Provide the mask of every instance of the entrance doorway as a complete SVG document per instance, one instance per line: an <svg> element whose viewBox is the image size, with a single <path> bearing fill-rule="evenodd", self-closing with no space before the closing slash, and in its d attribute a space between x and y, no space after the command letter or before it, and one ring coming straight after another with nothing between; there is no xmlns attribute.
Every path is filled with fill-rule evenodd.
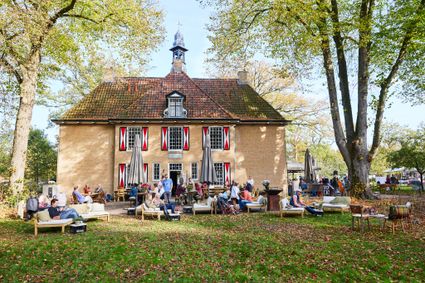
<svg viewBox="0 0 425 283"><path fill-rule="evenodd" d="M182 164L174 164L170 163L169 166L169 175L173 182L172 194L174 197L176 190L177 186L179 181L182 176Z"/></svg>

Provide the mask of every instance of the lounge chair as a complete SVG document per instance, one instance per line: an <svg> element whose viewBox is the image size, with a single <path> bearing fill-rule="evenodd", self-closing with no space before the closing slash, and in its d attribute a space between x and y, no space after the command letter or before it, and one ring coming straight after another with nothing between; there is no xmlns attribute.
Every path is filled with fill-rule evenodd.
<svg viewBox="0 0 425 283"><path fill-rule="evenodd" d="M246 204L248 214L249 212L250 214L250 210L259 210L264 209L265 213L267 210L267 199L260 195L257 200L257 201L249 203Z"/></svg>
<svg viewBox="0 0 425 283"><path fill-rule="evenodd" d="M283 217L283 215L301 215L301 217L304 217L304 213L305 209L301 207L294 207L290 206L289 200L287 198L283 198L279 203L280 207L280 217Z"/></svg>
<svg viewBox="0 0 425 283"><path fill-rule="evenodd" d="M165 213L159 208L151 208L147 207L145 203L140 204L142 205L137 206L135 211L135 215L136 217L138 213L140 213L142 217L142 221L144 221L144 217L147 216L153 216L158 218L159 221L161 217Z"/></svg>
<svg viewBox="0 0 425 283"><path fill-rule="evenodd" d="M214 208L214 198L210 197L208 197L207 202L206 204L202 204L194 203L192 209L193 215L197 214L195 213L198 212L209 212L212 214L213 214Z"/></svg>

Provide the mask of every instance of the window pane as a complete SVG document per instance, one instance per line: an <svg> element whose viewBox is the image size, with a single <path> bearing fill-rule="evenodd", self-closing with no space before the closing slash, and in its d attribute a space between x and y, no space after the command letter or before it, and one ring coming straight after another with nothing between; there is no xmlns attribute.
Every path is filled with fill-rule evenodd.
<svg viewBox="0 0 425 283"><path fill-rule="evenodd" d="M160 180L160 164L156 163L154 164L153 173L153 180L156 181Z"/></svg>
<svg viewBox="0 0 425 283"><path fill-rule="evenodd" d="M223 128L221 127L210 127L209 130L210 131L211 147L213 149L223 149Z"/></svg>
<svg viewBox="0 0 425 283"><path fill-rule="evenodd" d="M183 99L181 98L169 98L168 109L168 116L171 117L182 117L183 115Z"/></svg>
<svg viewBox="0 0 425 283"><path fill-rule="evenodd" d="M214 167L216 172L217 180L218 181L213 184L215 185L223 185L224 183L224 168L223 163L214 163Z"/></svg>
<svg viewBox="0 0 425 283"><path fill-rule="evenodd" d="M170 171L182 171L182 164L169 164L169 167Z"/></svg>
<svg viewBox="0 0 425 283"><path fill-rule="evenodd" d="M182 136L183 128L181 127L169 127L169 149L172 150L182 150Z"/></svg>
<svg viewBox="0 0 425 283"><path fill-rule="evenodd" d="M193 180L197 180L198 178L198 164L196 163L192 163L191 173L191 177Z"/></svg>
<svg viewBox="0 0 425 283"><path fill-rule="evenodd" d="M135 137L137 133L140 137L142 142L143 142L142 139L143 138L141 134L141 128L139 127L128 127L127 130L127 135L128 139L127 148L128 150L132 150L134 146L135 141Z"/></svg>

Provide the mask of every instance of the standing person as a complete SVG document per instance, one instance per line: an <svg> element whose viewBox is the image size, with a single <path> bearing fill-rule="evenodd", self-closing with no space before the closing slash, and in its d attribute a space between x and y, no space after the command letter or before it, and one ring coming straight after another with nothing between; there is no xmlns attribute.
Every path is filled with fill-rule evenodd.
<svg viewBox="0 0 425 283"><path fill-rule="evenodd" d="M254 188L254 183L255 183L253 178L251 177L253 176L249 176L248 180L247 181L247 187L250 193L252 193L252 192Z"/></svg>
<svg viewBox="0 0 425 283"><path fill-rule="evenodd" d="M51 205L48 209L49 214L52 219L75 219L80 217L80 216L75 209L71 208L64 210L64 208L58 208L57 205L58 200L56 199L52 199L51 201Z"/></svg>
<svg viewBox="0 0 425 283"><path fill-rule="evenodd" d="M157 188L159 196L162 198L162 197L164 193L164 189L163 182L165 178L163 174L161 178L161 179L157 184Z"/></svg>
<svg viewBox="0 0 425 283"><path fill-rule="evenodd" d="M230 195L233 205L236 205L239 201L240 197L239 195L240 191L238 185L239 184L234 181L233 182L231 190L231 195Z"/></svg>
<svg viewBox="0 0 425 283"><path fill-rule="evenodd" d="M166 203L170 203L171 198L171 194L173 186L173 182L171 178L168 178L168 175L166 174L162 183L164 188L164 195L165 193L164 201L165 199Z"/></svg>

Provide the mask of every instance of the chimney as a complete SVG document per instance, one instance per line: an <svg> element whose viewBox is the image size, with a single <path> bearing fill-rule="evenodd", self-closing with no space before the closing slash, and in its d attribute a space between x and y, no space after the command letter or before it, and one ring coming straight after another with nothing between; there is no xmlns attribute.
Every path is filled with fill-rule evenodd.
<svg viewBox="0 0 425 283"><path fill-rule="evenodd" d="M110 83L115 82L115 77L116 79L114 69L111 67L109 67L104 70L103 78L103 82L108 82Z"/></svg>
<svg viewBox="0 0 425 283"><path fill-rule="evenodd" d="M241 84L248 84L248 72L245 70L241 71L240 71L237 73L238 77L238 83Z"/></svg>
<svg viewBox="0 0 425 283"><path fill-rule="evenodd" d="M178 60L178 59L173 61L172 66L171 72L182 73L180 72L185 71L184 68L184 64L182 60Z"/></svg>

